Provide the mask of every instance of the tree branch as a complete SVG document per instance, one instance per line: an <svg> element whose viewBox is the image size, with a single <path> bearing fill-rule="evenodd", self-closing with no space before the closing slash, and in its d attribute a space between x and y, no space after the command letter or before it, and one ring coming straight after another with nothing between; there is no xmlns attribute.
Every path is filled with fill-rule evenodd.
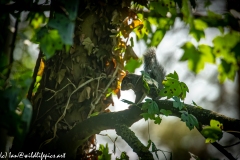
<svg viewBox="0 0 240 160"><path fill-rule="evenodd" d="M120 124L125 125L129 127L134 123L143 118L139 115L142 113L141 109L142 103L137 106L130 106L129 109L123 111L107 113L103 113L97 116L92 117L78 124L71 130L66 134L58 134L59 137L57 141L53 142L45 146L48 148L52 148L57 145L61 150L66 152L67 155L74 156L79 145L85 141L89 137L94 134L101 132L103 130L112 129L116 129L116 124ZM190 105L186 105L188 112L194 115L202 125L209 125L211 118L220 121L223 125L225 131L232 130L240 132L240 120L232 118L230 118L212 111L198 107ZM165 100L157 100L158 107L162 109L172 110L172 116L181 117L179 110L173 107L173 101ZM229 132L239 138L240 138L240 134L235 132ZM70 146L65 144L72 144Z"/></svg>
<svg viewBox="0 0 240 160"><path fill-rule="evenodd" d="M116 125L116 133L122 137L122 139L124 139L133 150L138 155L141 160L153 160L153 156L151 152L149 151L147 147L142 144L140 140L136 137L135 133L128 128L128 126L124 125Z"/></svg>

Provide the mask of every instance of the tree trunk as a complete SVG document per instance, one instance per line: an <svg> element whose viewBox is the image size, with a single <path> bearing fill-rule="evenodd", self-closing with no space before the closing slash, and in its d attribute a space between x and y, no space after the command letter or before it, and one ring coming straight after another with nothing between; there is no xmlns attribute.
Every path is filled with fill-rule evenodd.
<svg viewBox="0 0 240 160"><path fill-rule="evenodd" d="M113 25L111 21L114 10L118 13L119 19L119 24L122 20L121 17L126 10L129 10L125 7L122 8L122 1L109 2L109 4L103 3L99 1L93 2L84 2L80 2L78 17L76 21L74 40L74 44L69 51L62 50L57 52L53 57L45 62L45 67L40 86L38 91L32 99L33 107L33 117L30 132L26 140L24 148L24 152L41 151L48 153L65 153L69 159L75 158L77 154L80 158L84 159L90 147L95 147L93 134L75 140L79 142L77 148L72 146L66 142L63 146L58 141L59 136L64 137L76 124L81 122L94 112L103 112L111 103L113 105L112 96L106 97L106 94L110 93L108 87L115 91L117 87L117 82L116 78L120 73L120 68L122 68L123 64L119 50L113 50L118 40L109 36L112 34L109 30L113 29L117 30L118 24ZM76 132L76 136L81 137L80 135ZM68 148L68 152L63 148Z"/></svg>

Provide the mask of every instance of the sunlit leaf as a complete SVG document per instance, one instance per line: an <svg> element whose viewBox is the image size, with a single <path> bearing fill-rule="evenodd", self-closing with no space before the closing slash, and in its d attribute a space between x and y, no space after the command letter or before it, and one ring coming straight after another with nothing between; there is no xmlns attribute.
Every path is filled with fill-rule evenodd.
<svg viewBox="0 0 240 160"><path fill-rule="evenodd" d="M49 26L54 28L58 30L58 32L61 37L63 43L71 45L73 44L73 40L74 26L75 26L74 21L72 21L67 17L63 14L55 13L54 17L49 20L48 24Z"/></svg>
<svg viewBox="0 0 240 160"><path fill-rule="evenodd" d="M134 73L135 71L135 69L139 68L141 66L142 62L142 60L140 59L134 60L136 59L131 58L130 59L126 64L124 68L126 70L130 72L130 73Z"/></svg>
<svg viewBox="0 0 240 160"><path fill-rule="evenodd" d="M220 121L214 120L212 119L210 122L210 126L205 126L201 132L202 134L206 139L206 141L204 142L208 143L212 143L216 141L221 139L223 135L222 128L223 130L223 126L222 123L218 122Z"/></svg>
<svg viewBox="0 0 240 160"><path fill-rule="evenodd" d="M105 146L101 144L100 143L99 150L100 151L102 152L102 154L98 156L98 160L111 160L111 154L109 154L108 142L107 144L106 142L106 146Z"/></svg>

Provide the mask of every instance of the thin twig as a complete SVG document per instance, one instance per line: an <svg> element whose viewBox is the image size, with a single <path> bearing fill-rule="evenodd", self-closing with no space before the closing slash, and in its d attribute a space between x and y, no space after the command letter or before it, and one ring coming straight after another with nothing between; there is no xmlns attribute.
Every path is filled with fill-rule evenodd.
<svg viewBox="0 0 240 160"><path fill-rule="evenodd" d="M117 141L113 141L113 139L107 134L100 134L100 133L97 135L106 136L112 141L112 143L116 144L114 143ZM122 152L117 145L115 146L118 148L119 152Z"/></svg>
<svg viewBox="0 0 240 160"><path fill-rule="evenodd" d="M102 94L104 94L112 83L115 78L116 75L118 71L119 67L117 66L112 77L109 82L106 86L102 93L98 96L97 100L93 103L91 103L91 109L88 115L88 118L90 118L90 116L95 108L96 104L98 104L98 103L101 98Z"/></svg>
<svg viewBox="0 0 240 160"><path fill-rule="evenodd" d="M240 144L240 141L233 144L224 146L221 147L226 148L227 148Z"/></svg>
<svg viewBox="0 0 240 160"><path fill-rule="evenodd" d="M68 98L67 102L64 108L64 110L61 116L59 117L54 126L53 135L53 137L49 139L48 139L41 144L39 148L39 149L44 145L48 144L50 142L56 137L57 127L58 123L65 117L66 113L66 111L68 107L70 100L71 96L75 93L81 88L91 82L99 78L99 77L97 78L92 78L87 81L84 83L80 85L72 92Z"/></svg>

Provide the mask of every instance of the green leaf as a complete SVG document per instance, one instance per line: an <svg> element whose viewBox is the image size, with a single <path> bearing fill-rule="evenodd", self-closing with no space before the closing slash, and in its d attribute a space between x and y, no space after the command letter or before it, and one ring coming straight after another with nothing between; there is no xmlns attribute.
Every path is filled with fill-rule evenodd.
<svg viewBox="0 0 240 160"><path fill-rule="evenodd" d="M180 80L179 79L178 75L176 71L173 72L175 73L170 73L165 77L170 78L172 78L176 80Z"/></svg>
<svg viewBox="0 0 240 160"><path fill-rule="evenodd" d="M192 100L193 105L197 107L198 105L193 101Z"/></svg>
<svg viewBox="0 0 240 160"><path fill-rule="evenodd" d="M63 46L63 44L57 30L49 30L49 31L43 28L37 33L37 35L38 39L40 43L39 42L41 51L42 50L46 57L48 59L53 56L56 50L61 50Z"/></svg>
<svg viewBox="0 0 240 160"><path fill-rule="evenodd" d="M160 112L166 116L168 116L172 114L171 110L169 110L161 109Z"/></svg>
<svg viewBox="0 0 240 160"><path fill-rule="evenodd" d="M193 27L190 29L190 35L194 38L195 38L197 42L199 42L201 38L205 38L205 34L203 30L195 29L197 28Z"/></svg>
<svg viewBox="0 0 240 160"><path fill-rule="evenodd" d="M165 17L168 11L168 7L162 2L150 2L150 10L151 10L158 13L162 16Z"/></svg>
<svg viewBox="0 0 240 160"><path fill-rule="evenodd" d="M160 92L160 96L164 97L171 98L175 96L180 97L182 99L184 99L186 96L186 92L189 92L188 88L185 83L178 81L178 74L174 71L173 75L172 73L171 73L167 75L166 76L164 81L163 79L162 85L163 83L164 87Z"/></svg>
<svg viewBox="0 0 240 160"><path fill-rule="evenodd" d="M128 60L124 68L126 70L130 72L130 73L134 73L135 71L135 69L139 68L141 66L142 62L142 60L140 59L136 60L132 58L130 58L129 62Z"/></svg>
<svg viewBox="0 0 240 160"><path fill-rule="evenodd" d="M146 101L143 105L142 109L144 110L148 109L148 113L151 114L159 114L160 112L158 106L156 102L150 99L146 99Z"/></svg>
<svg viewBox="0 0 240 160"><path fill-rule="evenodd" d="M180 98L175 96L174 98L173 96L174 102L173 103L173 107L178 108L180 110L182 110L184 106L184 103L180 101Z"/></svg>
<svg viewBox="0 0 240 160"><path fill-rule="evenodd" d="M182 94L180 96L181 99L185 99L186 97L186 92L189 92L189 90L187 86L184 82L180 82L181 90L182 90Z"/></svg>
<svg viewBox="0 0 240 160"><path fill-rule="evenodd" d="M158 87L158 82L152 78L150 76L147 72L141 71L141 72L143 76L143 81L150 85L154 85L157 89Z"/></svg>
<svg viewBox="0 0 240 160"><path fill-rule="evenodd" d="M205 126L201 132L201 133L206 139L205 143L212 143L216 141L221 139L223 135L222 129L223 127L222 123L218 122L220 121L214 120L212 119L210 122L210 126Z"/></svg>
<svg viewBox="0 0 240 160"><path fill-rule="evenodd" d="M62 2L65 10L66 8L67 13L65 14L67 14L69 19L73 21L76 19L78 11L78 7L79 1L77 0L69 0L71 1L60 0L61 2L61 4Z"/></svg>
<svg viewBox="0 0 240 160"><path fill-rule="evenodd" d="M97 115L101 112L95 112L91 114L90 117L98 116Z"/></svg>
<svg viewBox="0 0 240 160"><path fill-rule="evenodd" d="M184 51L184 53L180 60L181 61L189 60L188 61L188 65L189 69L190 69L196 73L197 73L202 69L204 68L204 64L203 63L199 63L200 61L200 55L199 53L193 44L189 42L185 43L182 47L182 48Z"/></svg>
<svg viewBox="0 0 240 160"><path fill-rule="evenodd" d="M147 149L149 149L151 145L152 142L149 138L148 142Z"/></svg>
<svg viewBox="0 0 240 160"><path fill-rule="evenodd" d="M161 116L156 116L158 117L155 117L154 123L156 124L160 124L162 120L160 117Z"/></svg>
<svg viewBox="0 0 240 160"><path fill-rule="evenodd" d="M200 19L194 19L194 25L197 30L202 30L202 31L208 27L207 23Z"/></svg>
<svg viewBox="0 0 240 160"><path fill-rule="evenodd" d="M198 121L194 115L190 114L187 113L189 112L183 111L179 111L182 113L181 116L181 120L186 123L187 127L191 130L195 127L194 126L198 128L199 124L198 126Z"/></svg>
<svg viewBox="0 0 240 160"><path fill-rule="evenodd" d="M207 45L202 44L198 46L198 48L201 58L201 62L202 60L204 64L204 62L207 63L205 62L211 63L215 63L215 56L213 55L213 51L212 47L211 47Z"/></svg>
<svg viewBox="0 0 240 160"><path fill-rule="evenodd" d="M73 44L73 40L74 28L75 24L74 21L72 21L67 17L63 14L57 13L55 13L54 17L49 20L48 24L49 26L58 30L58 32L60 35L63 43L66 44L72 45Z"/></svg>
<svg viewBox="0 0 240 160"><path fill-rule="evenodd" d="M143 114L139 114L144 118L145 121L149 119L154 119L155 117L155 115L153 114L145 113L141 113Z"/></svg>
<svg viewBox="0 0 240 160"><path fill-rule="evenodd" d="M111 154L109 154L108 142L107 144L106 142L106 146L105 146L101 144L100 143L99 151L103 152L102 153L102 154L98 156L98 160L111 160Z"/></svg>
<svg viewBox="0 0 240 160"><path fill-rule="evenodd" d="M166 30L160 29L159 29L155 31L151 40L151 46L156 46L160 43L164 36L166 32Z"/></svg>
<svg viewBox="0 0 240 160"><path fill-rule="evenodd" d="M197 73L204 68L204 64L207 62L211 63L215 63L215 58L213 54L212 49L211 47L203 44L199 45L197 49L191 42L186 42L182 47L182 48L184 51L184 53L180 60L180 61L184 61L188 60L188 66L193 72Z"/></svg>
<svg viewBox="0 0 240 160"><path fill-rule="evenodd" d="M116 160L129 160L129 156L125 153L127 152L122 152L120 156L120 158L116 158Z"/></svg>

